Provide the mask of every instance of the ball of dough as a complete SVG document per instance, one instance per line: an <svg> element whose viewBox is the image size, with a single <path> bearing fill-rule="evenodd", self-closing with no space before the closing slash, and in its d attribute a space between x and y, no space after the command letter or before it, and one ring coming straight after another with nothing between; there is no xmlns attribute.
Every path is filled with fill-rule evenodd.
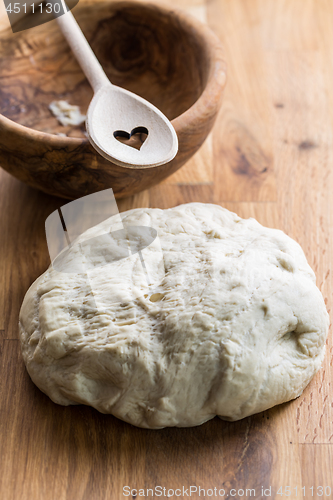
<svg viewBox="0 0 333 500"><path fill-rule="evenodd" d="M298 397L320 367L323 357L329 322L323 298L315 283L315 276L308 264L300 246L280 230L265 228L253 219L245 220L223 208L211 204L191 203L166 210L143 208L121 213L124 225L153 227L157 232L158 246L151 244L141 254L100 265L105 253L96 236L108 233L114 229L114 216L86 232L80 239L93 242L90 248L91 262L99 261L99 266L89 271L90 275L56 271L52 266L28 289L20 313L20 334L23 357L28 371L34 383L55 402L62 405L79 404L90 405L103 413L109 413L134 425L147 428L162 428L166 426L196 426L216 416L226 420L237 420ZM147 262L150 273L161 277L148 287L140 256ZM97 308L94 293L103 306Z"/></svg>

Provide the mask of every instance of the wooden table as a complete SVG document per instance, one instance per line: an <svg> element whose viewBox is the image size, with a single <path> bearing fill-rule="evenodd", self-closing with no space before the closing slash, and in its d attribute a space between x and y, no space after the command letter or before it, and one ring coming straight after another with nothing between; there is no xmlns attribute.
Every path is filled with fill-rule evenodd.
<svg viewBox="0 0 333 500"><path fill-rule="evenodd" d="M185 488L185 492L177 490L171 498L186 498L190 486L205 489L225 489L225 498L250 498L250 488L256 489L251 498L319 498L323 486L323 498L333 498L333 445L332 342L330 333L323 367L301 397L294 401L235 423L226 423L217 418L197 428L151 431L139 429L86 407L61 407L53 403L34 386L27 375L21 356L18 338L18 312L27 288L50 264L43 230L46 217L65 202L33 190L1 170L0 175L0 352L0 500L90 500L135 498L135 493L123 496L124 485L137 490L137 498L165 498L148 491L144 497L139 490L161 486L167 489ZM223 107L213 132L200 151L185 167L160 185L119 203L119 210L148 206L164 208L194 201L217 203L245 217L255 217L265 225L282 229L301 244L315 273L329 312L332 308L332 282L333 152L332 148L333 104L333 2L328 0L178 0L177 4L207 22L223 42L229 70L228 84ZM193 493L191 498L209 498L211 491Z"/></svg>

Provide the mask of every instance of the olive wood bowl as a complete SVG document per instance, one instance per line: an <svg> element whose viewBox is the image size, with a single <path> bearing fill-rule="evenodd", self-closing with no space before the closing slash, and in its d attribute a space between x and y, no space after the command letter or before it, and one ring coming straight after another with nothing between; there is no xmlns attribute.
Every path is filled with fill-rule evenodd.
<svg viewBox="0 0 333 500"><path fill-rule="evenodd" d="M61 33L55 20L34 28L14 34L9 29L1 30L0 36L0 165L20 180L49 194L71 199L111 187L118 198L131 195L156 184L177 170L198 150L211 129L220 106L226 79L226 71L221 46L216 36L204 25L182 12L158 5L128 1L117 2L97 1L90 3L81 0L73 12L111 82L136 93L157 106L172 122L178 136L179 148L178 154L171 162L157 167L134 168L118 166L106 160L95 151L84 134L84 127L62 127L51 113L48 106L52 101L62 99L79 106L84 114L93 95L92 90Z"/></svg>

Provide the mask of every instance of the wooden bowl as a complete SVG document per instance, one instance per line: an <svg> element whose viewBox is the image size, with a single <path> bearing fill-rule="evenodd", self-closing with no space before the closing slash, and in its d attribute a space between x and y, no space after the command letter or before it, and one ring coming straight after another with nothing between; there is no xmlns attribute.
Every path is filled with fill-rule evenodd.
<svg viewBox="0 0 333 500"><path fill-rule="evenodd" d="M152 4L133 2L101 2L87 3L82 0L72 11L111 81L142 96L162 110L173 123L179 139L179 152L172 162L158 167L130 168L121 167L107 161L94 150L80 127L62 127L51 114L48 107L53 100L65 99L71 104L78 104L84 114L92 97L92 90L72 54L55 21L13 35L9 28L0 32L0 153L0 165L20 180L49 194L71 199L111 187L118 198L131 195L154 185L180 168L199 148L211 129L220 106L226 79L226 71L221 47L217 38L207 27L184 13ZM63 137L55 134L64 132L70 136Z"/></svg>

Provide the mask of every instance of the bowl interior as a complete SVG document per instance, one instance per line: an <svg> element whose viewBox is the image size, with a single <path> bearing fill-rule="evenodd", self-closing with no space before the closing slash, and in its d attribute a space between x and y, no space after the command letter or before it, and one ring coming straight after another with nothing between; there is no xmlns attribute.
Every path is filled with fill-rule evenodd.
<svg viewBox="0 0 333 500"><path fill-rule="evenodd" d="M170 11L164 11L150 4L141 4L125 2L105 2L80 3L72 11L111 82L134 92L156 105L171 120L181 114L193 105L204 89L208 76L209 64L205 43L190 24L182 20ZM0 113L18 123L37 130L52 133L63 133L75 137L83 137L84 127L61 126L49 110L48 106L54 100L62 99L79 106L84 114L92 97L92 90L54 20L36 28L14 34L9 29L0 33Z"/></svg>

